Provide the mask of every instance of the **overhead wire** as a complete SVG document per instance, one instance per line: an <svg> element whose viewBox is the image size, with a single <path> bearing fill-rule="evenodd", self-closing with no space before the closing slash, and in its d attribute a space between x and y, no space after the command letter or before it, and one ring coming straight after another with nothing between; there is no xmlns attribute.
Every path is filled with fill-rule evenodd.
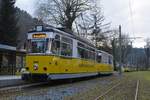
<svg viewBox="0 0 150 100"><path fill-rule="evenodd" d="M135 32L134 25L133 12L133 3L134 1L133 0L129 0L129 9L131 22L131 25L133 37L135 37Z"/></svg>

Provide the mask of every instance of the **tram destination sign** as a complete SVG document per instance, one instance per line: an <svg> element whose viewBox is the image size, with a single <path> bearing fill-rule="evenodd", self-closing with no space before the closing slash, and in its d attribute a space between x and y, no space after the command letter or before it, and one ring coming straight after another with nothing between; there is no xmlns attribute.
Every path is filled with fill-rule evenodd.
<svg viewBox="0 0 150 100"><path fill-rule="evenodd" d="M44 33L35 33L37 34L33 34L32 37L33 38L46 38L48 36Z"/></svg>

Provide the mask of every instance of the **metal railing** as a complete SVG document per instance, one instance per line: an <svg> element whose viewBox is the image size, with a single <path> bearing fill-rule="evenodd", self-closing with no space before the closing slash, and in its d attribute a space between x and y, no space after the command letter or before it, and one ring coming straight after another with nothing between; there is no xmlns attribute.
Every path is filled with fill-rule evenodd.
<svg viewBox="0 0 150 100"><path fill-rule="evenodd" d="M16 68L16 66L0 66L0 75L15 75L18 70L19 72L21 68Z"/></svg>

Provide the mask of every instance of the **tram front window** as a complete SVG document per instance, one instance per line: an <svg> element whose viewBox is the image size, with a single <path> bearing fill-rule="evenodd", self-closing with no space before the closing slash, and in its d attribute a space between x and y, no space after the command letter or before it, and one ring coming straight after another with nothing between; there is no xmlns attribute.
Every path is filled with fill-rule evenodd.
<svg viewBox="0 0 150 100"><path fill-rule="evenodd" d="M41 39L37 40L31 40L31 45L28 50L30 54L31 53L45 53L47 49L47 41L44 39L39 40Z"/></svg>

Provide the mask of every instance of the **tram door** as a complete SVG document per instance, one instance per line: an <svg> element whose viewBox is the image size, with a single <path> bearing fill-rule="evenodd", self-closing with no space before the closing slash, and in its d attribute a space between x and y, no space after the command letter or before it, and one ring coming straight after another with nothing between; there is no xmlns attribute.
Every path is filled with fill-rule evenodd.
<svg viewBox="0 0 150 100"><path fill-rule="evenodd" d="M102 58L102 54L99 52L98 51L97 58L97 62L100 63L101 63Z"/></svg>

